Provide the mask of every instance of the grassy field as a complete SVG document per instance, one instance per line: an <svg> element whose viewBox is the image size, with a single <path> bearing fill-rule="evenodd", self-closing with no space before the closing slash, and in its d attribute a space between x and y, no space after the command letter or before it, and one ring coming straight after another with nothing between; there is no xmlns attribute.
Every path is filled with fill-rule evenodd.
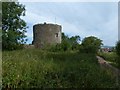
<svg viewBox="0 0 120 90"><path fill-rule="evenodd" d="M5 51L1 54L3 55L2 62L2 72L3 80L2 85L3 83L3 88L48 88L85 88L113 88L117 87L116 84L115 77L113 77L109 71L105 71L101 69L98 63L95 55L91 54L87 54L76 52L56 52L58 53L43 51L35 49L24 49L26 50L9 51Z"/></svg>

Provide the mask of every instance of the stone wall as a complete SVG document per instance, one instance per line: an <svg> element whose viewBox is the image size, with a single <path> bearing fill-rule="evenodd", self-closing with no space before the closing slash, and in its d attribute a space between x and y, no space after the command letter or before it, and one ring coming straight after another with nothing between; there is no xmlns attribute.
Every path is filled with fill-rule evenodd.
<svg viewBox="0 0 120 90"><path fill-rule="evenodd" d="M57 43L61 43L61 31L62 27L60 25L54 24L49 24L43 23L45 24L37 24L33 26L33 43L36 48L41 48L45 46L46 45L52 45Z"/></svg>

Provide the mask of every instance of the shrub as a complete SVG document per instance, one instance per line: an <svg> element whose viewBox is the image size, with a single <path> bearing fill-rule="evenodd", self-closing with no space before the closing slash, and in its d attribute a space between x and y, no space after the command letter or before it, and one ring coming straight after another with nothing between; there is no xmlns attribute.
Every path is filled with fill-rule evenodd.
<svg viewBox="0 0 120 90"><path fill-rule="evenodd" d="M119 40L116 45L116 52L120 57L120 40Z"/></svg>
<svg viewBox="0 0 120 90"><path fill-rule="evenodd" d="M116 52L118 55L117 61L119 69L120 67L120 40L119 40L116 45Z"/></svg>

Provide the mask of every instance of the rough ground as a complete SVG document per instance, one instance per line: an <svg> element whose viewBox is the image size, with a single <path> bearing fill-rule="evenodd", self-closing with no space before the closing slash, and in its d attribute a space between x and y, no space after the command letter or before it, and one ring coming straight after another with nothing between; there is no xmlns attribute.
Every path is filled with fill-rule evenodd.
<svg viewBox="0 0 120 90"><path fill-rule="evenodd" d="M119 75L120 77L120 70L116 68L109 64L109 62L105 61L102 57L98 56L97 57L98 61L102 68L103 67L107 69L110 69L115 75Z"/></svg>
<svg viewBox="0 0 120 90"><path fill-rule="evenodd" d="M112 73L114 77L115 75L116 79L116 84L120 89L119 82L120 84L119 78L120 80L120 70L116 68L109 64L109 62L105 61L102 57L98 56L97 57L98 61L101 67L102 68L106 70L110 70Z"/></svg>

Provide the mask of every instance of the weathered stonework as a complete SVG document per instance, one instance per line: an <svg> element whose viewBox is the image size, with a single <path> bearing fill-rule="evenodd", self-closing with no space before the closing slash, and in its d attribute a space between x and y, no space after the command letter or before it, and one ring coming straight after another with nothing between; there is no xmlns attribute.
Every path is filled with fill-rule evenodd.
<svg viewBox="0 0 120 90"><path fill-rule="evenodd" d="M46 45L51 45L59 43L61 43L61 31L62 27L60 25L54 24L49 24L43 23L45 24L37 24L33 26L33 45L37 48L42 48Z"/></svg>

